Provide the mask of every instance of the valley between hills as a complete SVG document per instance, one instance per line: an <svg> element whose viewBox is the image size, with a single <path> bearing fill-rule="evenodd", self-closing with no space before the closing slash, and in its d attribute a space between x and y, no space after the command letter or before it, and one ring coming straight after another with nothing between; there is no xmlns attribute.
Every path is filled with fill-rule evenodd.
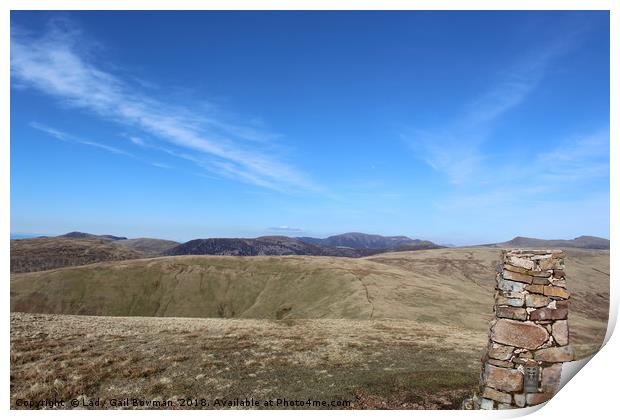
<svg viewBox="0 0 620 420"><path fill-rule="evenodd" d="M114 397L128 394L160 400L183 396L214 398L310 398L328 400L344 399L352 402L350 408L458 408L461 400L475 390L493 311L495 272L501 245L413 250L366 250L367 256L281 255L238 256L230 255L161 255L161 248L147 253L112 243L127 239L62 238L60 242L89 241L138 255L107 254L112 259L78 265L66 257L67 266L40 271L14 272L11 277L11 395L32 398ZM579 358L595 353L601 345L606 331L609 302L609 250L566 247L566 270L571 299L569 320L571 340ZM15 252L22 262L27 255L44 256L44 253ZM43 238L12 241L12 261L14 242L41 242ZM71 252L81 258L86 254L71 248Z"/></svg>

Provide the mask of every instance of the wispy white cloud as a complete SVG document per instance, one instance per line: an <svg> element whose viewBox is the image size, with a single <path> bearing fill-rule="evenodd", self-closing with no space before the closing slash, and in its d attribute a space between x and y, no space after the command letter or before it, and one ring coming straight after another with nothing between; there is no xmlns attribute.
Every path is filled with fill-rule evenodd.
<svg viewBox="0 0 620 420"><path fill-rule="evenodd" d="M538 151L531 154L521 156L510 153L500 159L500 168L496 165L487 165L480 168L478 181L485 179L484 186L487 190L504 189L510 193L517 192L514 196L527 197L531 200L537 194L563 191L588 186L605 185L602 181L608 181L610 174L610 134L608 126L593 131L567 137L554 139L554 147L547 149L541 147Z"/></svg>
<svg viewBox="0 0 620 420"><path fill-rule="evenodd" d="M513 67L503 72L489 87L487 91L465 104L461 112L441 126L428 128L410 127L401 135L417 157L449 181L453 188L442 189L430 202L437 224L449 219L453 226L463 226L463 235L469 228L471 221L484 217L485 229L507 239L516 235L556 237L585 234L608 235L609 221L609 148L610 138L608 122L601 118L601 124L568 136L564 131L571 126L558 127L558 135L546 131L545 140L536 143L530 138L520 148L518 142L500 147L494 133L495 126L510 112L523 105L538 88L556 61L579 43L578 39L585 29L563 31L561 39L519 58ZM578 217L589 214L597 216L587 223L577 222Z"/></svg>
<svg viewBox="0 0 620 420"><path fill-rule="evenodd" d="M453 184L460 184L467 181L485 158L479 148L484 138L481 134L463 130L458 134L459 129L438 129L434 131L413 128L409 128L401 135L418 159L423 161L437 172L443 174Z"/></svg>
<svg viewBox="0 0 620 420"><path fill-rule="evenodd" d="M47 134L59 140L67 142L81 144L101 149L116 154L134 157L132 154L121 149L98 142L93 141L76 137L63 131L59 130L37 122L31 122L30 125L34 128Z"/></svg>
<svg viewBox="0 0 620 420"><path fill-rule="evenodd" d="M579 136L565 141L551 151L539 153L536 158L536 162L542 169L538 171L549 181L556 181L573 182L604 178L610 178L610 137L609 126L584 136Z"/></svg>
<svg viewBox="0 0 620 420"><path fill-rule="evenodd" d="M218 119L216 115L198 114L185 106L167 103L146 94L141 89L143 83L135 84L135 78L118 76L98 65L92 56L89 43L82 41L84 35L69 22L51 22L47 31L39 36L35 36L18 27L12 27L11 50L11 74L18 86L34 88L58 99L65 105L89 111L107 120L122 123L184 150L183 155L201 156L193 160L203 168L219 175L259 186L282 191L305 189L317 191L321 189L308 176L276 156L273 151L265 152L266 147L257 147L279 136L261 130L250 125L236 124ZM135 144L143 146L140 136L133 136L129 139ZM250 147L248 141L253 142L256 147Z"/></svg>
<svg viewBox="0 0 620 420"><path fill-rule="evenodd" d="M128 139L134 144L140 146L145 146L146 144L144 140L138 137L134 136L128 136Z"/></svg>
<svg viewBox="0 0 620 420"><path fill-rule="evenodd" d="M512 67L503 71L489 87L487 91L465 104L463 111L441 126L428 129L417 127L407 127L401 134L402 139L410 146L416 156L438 172L444 174L452 184L458 185L467 183L479 169L487 158L481 148L492 134L494 123L506 113L523 103L539 84L551 63L569 50L578 31L574 31L563 38L522 56Z"/></svg>
<svg viewBox="0 0 620 420"><path fill-rule="evenodd" d="M169 165L158 162L150 162L151 165L159 168L166 169L173 169L173 167Z"/></svg>
<svg viewBox="0 0 620 420"><path fill-rule="evenodd" d="M500 171L494 166L481 170L477 180L486 179L485 183L474 188L456 189L438 200L436 204L439 210L453 213L484 212L488 214L493 211L506 215L515 214L535 213L537 209L544 215L543 209L556 208L558 212L567 207L578 207L580 203L589 208L594 201L602 208L609 203L610 149L609 127L606 127L593 132L557 141L558 146L550 150L542 150L530 156L512 161L503 160ZM522 223L522 217L515 217L514 222Z"/></svg>
<svg viewBox="0 0 620 420"><path fill-rule="evenodd" d="M300 233L304 232L304 230L300 228L292 227L284 225L281 226L271 227L268 228L269 231L271 231L283 233Z"/></svg>
<svg viewBox="0 0 620 420"><path fill-rule="evenodd" d="M162 169L173 169L173 167L164 163L158 162L133 154L121 149L102 143L82 138L38 122L30 122L31 127L59 140L69 143L84 145L92 147L112 153L125 156ZM144 145L147 143L142 143L139 145Z"/></svg>

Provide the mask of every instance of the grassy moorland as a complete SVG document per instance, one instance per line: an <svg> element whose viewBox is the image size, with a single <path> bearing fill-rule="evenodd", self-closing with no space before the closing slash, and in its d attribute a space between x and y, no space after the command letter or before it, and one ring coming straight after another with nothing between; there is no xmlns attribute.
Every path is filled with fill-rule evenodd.
<svg viewBox="0 0 620 420"><path fill-rule="evenodd" d="M120 317L94 317L13 313L12 318L11 384L12 404L16 398L35 400L50 398L116 398L135 397L149 399L205 398L209 400L242 398L307 400L348 400L352 407L456 408L463 397L475 387L480 350L484 345L484 337L467 330L402 320L356 321L352 320L256 320Z"/></svg>
<svg viewBox="0 0 620 420"><path fill-rule="evenodd" d="M233 257L183 256L100 263L87 266L11 275L11 404L15 399L136 397L150 399L203 398L210 400L252 397L262 400L272 398L331 400L351 400L351 408L454 408L477 386L480 357L486 342L493 301L494 273L499 250L491 248L460 248L382 254L361 259L322 257ZM580 358L598 349L605 333L609 294L609 251L567 249L568 286L572 292L570 317L571 339Z"/></svg>

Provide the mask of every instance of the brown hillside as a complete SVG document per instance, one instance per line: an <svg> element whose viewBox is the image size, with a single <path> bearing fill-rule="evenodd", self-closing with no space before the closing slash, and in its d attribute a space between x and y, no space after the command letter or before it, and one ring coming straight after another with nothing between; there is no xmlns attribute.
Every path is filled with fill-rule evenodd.
<svg viewBox="0 0 620 420"><path fill-rule="evenodd" d="M77 266L104 261L114 261L143 258L145 254L115 245L113 241L94 237L76 238L68 237L46 237L40 238L10 240L10 265L11 273L33 272L71 266Z"/></svg>
<svg viewBox="0 0 620 420"><path fill-rule="evenodd" d="M471 329L486 336L492 314L494 277L498 251L491 248L460 248L383 254L361 259L298 256L258 257L181 256L106 263L34 273L14 274L11 281L11 311L68 314L130 316L164 316L279 319L343 318L348 319L405 319L423 323ZM566 259L569 287L573 294L570 319L574 343L586 353L599 346L606 328L609 296L609 251L568 250Z"/></svg>

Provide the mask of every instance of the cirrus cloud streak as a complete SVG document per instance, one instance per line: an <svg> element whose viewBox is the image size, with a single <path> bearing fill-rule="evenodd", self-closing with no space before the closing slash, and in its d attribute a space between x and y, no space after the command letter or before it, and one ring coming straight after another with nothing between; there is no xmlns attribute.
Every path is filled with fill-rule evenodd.
<svg viewBox="0 0 620 420"><path fill-rule="evenodd" d="M131 82L134 78L117 76L96 63L88 42L81 42L83 33L66 22L61 25L51 21L48 30L36 36L18 27L12 27L11 48L11 74L16 87L32 88L51 96L67 106L88 111L106 120L125 125L185 151L200 167L218 175L266 188L284 192L297 190L318 191L322 190L306 174L283 161L265 143L279 136L271 133L264 133L251 126L218 120L216 115L197 113L182 104L166 103L144 92L140 85ZM140 141L132 141L137 145L143 146ZM112 151L115 147L105 146Z"/></svg>

